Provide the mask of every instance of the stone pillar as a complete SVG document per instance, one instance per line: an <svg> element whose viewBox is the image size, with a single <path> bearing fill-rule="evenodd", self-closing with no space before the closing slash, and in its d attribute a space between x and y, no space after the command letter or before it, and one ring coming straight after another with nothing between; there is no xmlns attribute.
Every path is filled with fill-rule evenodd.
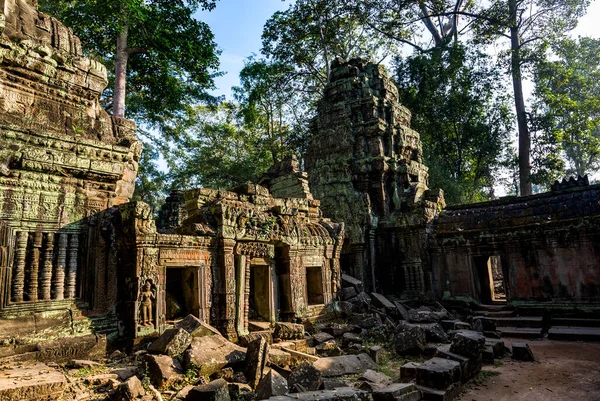
<svg viewBox="0 0 600 401"><path fill-rule="evenodd" d="M53 299L60 300L64 299L65 266L66 266L67 253L68 237L68 233L58 233L58 245L57 258L56 269L54 272L52 279Z"/></svg>
<svg viewBox="0 0 600 401"><path fill-rule="evenodd" d="M16 246L14 258L14 264L12 278L12 302L22 302L23 300L24 285L27 249L28 237L28 232L22 231L18 231L16 234Z"/></svg>
<svg viewBox="0 0 600 401"><path fill-rule="evenodd" d="M32 250L31 262L29 272L29 279L27 284L27 288L28 297L29 301L38 301L38 278L39 274L41 250L43 237L43 233L37 231L32 234L33 238L32 245L33 245Z"/></svg>
<svg viewBox="0 0 600 401"><path fill-rule="evenodd" d="M42 269L40 277L40 288L41 292L40 297L43 300L51 300L51 287L53 260L54 238L54 233L47 233L45 243Z"/></svg>
<svg viewBox="0 0 600 401"><path fill-rule="evenodd" d="M220 239L219 255L219 270L223 281L219 290L223 292L220 298L222 302L221 308L220 327L219 327L223 334L231 340L237 340L237 334L235 325L236 319L236 287L234 250L235 240L231 239Z"/></svg>
<svg viewBox="0 0 600 401"><path fill-rule="evenodd" d="M248 333L247 326L248 328L248 318L245 313L247 301L247 294L248 292L246 276L247 272L246 267L246 255L235 255L236 271L236 282L237 286L236 291L237 300L236 301L237 305L236 310L236 328L238 335L244 335Z"/></svg>
<svg viewBox="0 0 600 401"><path fill-rule="evenodd" d="M78 255L79 239L78 234L69 234L68 257L68 271L66 279L65 298L70 299L75 298L76 292L77 269L78 265Z"/></svg>
<svg viewBox="0 0 600 401"><path fill-rule="evenodd" d="M289 263L291 294L291 303L292 311L296 317L300 316L301 312L307 308L306 295L306 271L300 260L299 254L297 249L289 249Z"/></svg>

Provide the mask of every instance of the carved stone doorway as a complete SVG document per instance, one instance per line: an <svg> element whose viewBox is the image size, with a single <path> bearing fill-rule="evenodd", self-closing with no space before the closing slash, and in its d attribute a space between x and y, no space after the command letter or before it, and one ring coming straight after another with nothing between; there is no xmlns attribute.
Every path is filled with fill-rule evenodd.
<svg viewBox="0 0 600 401"><path fill-rule="evenodd" d="M196 267L166 267L166 318L167 322L183 318L189 314L200 317L200 304L199 291L201 284L200 269Z"/></svg>
<svg viewBox="0 0 600 401"><path fill-rule="evenodd" d="M474 278L475 290L479 297L479 301L484 304L488 304L502 302L506 302L506 281L504 277L503 269L500 256L491 255L493 256L478 256L474 257Z"/></svg>
<svg viewBox="0 0 600 401"><path fill-rule="evenodd" d="M306 278L307 288L306 286L308 306L324 304L324 294L323 281L322 266L310 266L306 268Z"/></svg>

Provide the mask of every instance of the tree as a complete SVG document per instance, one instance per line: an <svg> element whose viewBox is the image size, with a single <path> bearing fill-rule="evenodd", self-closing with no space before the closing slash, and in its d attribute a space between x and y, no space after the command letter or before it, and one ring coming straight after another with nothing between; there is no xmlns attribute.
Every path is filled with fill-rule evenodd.
<svg viewBox="0 0 600 401"><path fill-rule="evenodd" d="M346 59L360 57L378 60L388 55L393 47L393 43L376 32L370 31L357 20L353 12L343 1L333 0L296 0L287 11L276 12L266 23L262 34L263 46L262 53L278 62L294 67L298 73L298 77L304 77L304 90L314 97L319 97L330 78L330 64L337 56Z"/></svg>
<svg viewBox="0 0 600 401"><path fill-rule="evenodd" d="M564 39L546 47L546 54L536 65L534 70L535 84L532 124L534 133L538 135L538 141L550 148L546 153L538 156L538 163L547 168L539 168L535 176L536 181L548 185L561 174L585 176L600 171L600 39L580 38L578 40ZM568 164L560 163L547 165L551 161L563 154Z"/></svg>
<svg viewBox="0 0 600 401"><path fill-rule="evenodd" d="M166 136L175 134L169 129L173 119L183 116L187 104L213 100L206 91L214 86L213 81L218 65L218 52L212 33L207 25L193 18L193 14L198 8L213 9L217 0L94 0L86 1L64 0L40 0L40 8L71 27L89 49L89 55L102 61L110 71L109 80L112 85L104 93L104 104L116 116L124 117L127 106L127 117L153 128L161 130Z"/></svg>
<svg viewBox="0 0 600 401"><path fill-rule="evenodd" d="M306 131L304 124L308 119L303 117L306 110L298 94L295 79L297 75L293 67L277 61L269 61L250 56L240 74L240 86L233 88L235 98L239 103L245 126L261 134L263 146L268 149L272 157L272 162L279 162L284 155L292 153L299 153Z"/></svg>
<svg viewBox="0 0 600 401"><path fill-rule="evenodd" d="M228 103L222 103L216 110L202 106L191 108L189 118L184 120L186 125L177 147L172 148L169 154L169 162L172 167L169 174L173 187L184 189L199 187L207 187L219 189L228 189L244 183L255 182L272 164L269 148L264 145L261 133L244 126L240 110L236 105Z"/></svg>
<svg viewBox="0 0 600 401"><path fill-rule="evenodd" d="M400 101L413 112L412 127L421 134L425 161L430 167L430 180L432 186L445 188L447 201L451 204L488 200L494 186L495 172L503 161L503 150L507 147L512 118L506 96L499 95L504 89L491 57L475 50L470 46L456 43L450 47L433 51L423 54L418 52L409 58L396 60Z"/></svg>

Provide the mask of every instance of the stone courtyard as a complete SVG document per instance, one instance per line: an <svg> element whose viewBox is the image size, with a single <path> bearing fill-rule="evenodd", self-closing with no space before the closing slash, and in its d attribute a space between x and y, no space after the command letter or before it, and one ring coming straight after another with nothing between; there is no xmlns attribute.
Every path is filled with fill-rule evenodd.
<svg viewBox="0 0 600 401"><path fill-rule="evenodd" d="M244 401L337 400L386 401L476 399L598 399L597 359L600 336L600 187L581 177L556 183L550 192L524 197L509 197L483 203L446 207L443 189L430 189L419 133L411 129L411 112L399 103L397 88L382 67L359 59L333 61L330 80L312 123L303 168L296 157L288 157L272 166L260 180L226 190L203 188L170 193L156 220L149 205L132 199L142 149L134 122L109 115L98 101L108 82L106 67L84 56L81 43L69 28L37 10L36 1L4 1L0 59L0 400L133 400ZM569 382L544 382L568 370Z"/></svg>

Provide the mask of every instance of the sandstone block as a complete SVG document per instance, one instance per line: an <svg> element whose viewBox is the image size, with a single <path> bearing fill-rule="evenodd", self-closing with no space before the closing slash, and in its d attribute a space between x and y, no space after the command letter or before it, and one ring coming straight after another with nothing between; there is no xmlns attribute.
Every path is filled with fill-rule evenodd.
<svg viewBox="0 0 600 401"><path fill-rule="evenodd" d="M181 328L172 328L166 330L159 338L152 343L148 349L148 351L152 353L165 354L171 356L175 356L184 352L189 346L192 338L188 332Z"/></svg>

